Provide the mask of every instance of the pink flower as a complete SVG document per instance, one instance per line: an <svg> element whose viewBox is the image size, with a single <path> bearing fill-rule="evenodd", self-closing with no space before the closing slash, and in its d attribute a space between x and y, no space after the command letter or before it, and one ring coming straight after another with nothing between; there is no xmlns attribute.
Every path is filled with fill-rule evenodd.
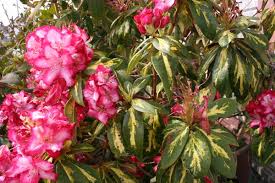
<svg viewBox="0 0 275 183"><path fill-rule="evenodd" d="M155 7L153 8L159 9L164 12L169 10L173 5L174 7L174 5L176 1L177 0L154 0Z"/></svg>
<svg viewBox="0 0 275 183"><path fill-rule="evenodd" d="M95 73L91 75L90 76L86 83L86 85L83 91L84 95L84 97L86 100L88 104L89 109L88 114L88 116L92 117L100 121L104 124L106 125L109 119L113 117L116 113L117 112L116 105L120 98L118 90L118 83L115 77L110 69L103 66L104 65L99 65L97 68Z"/></svg>
<svg viewBox="0 0 275 183"><path fill-rule="evenodd" d="M170 17L168 16L163 16L163 11L159 9L152 9L144 8L143 10L139 12L140 13L134 16L134 20L140 33L143 34L149 33L150 34L154 33L156 29L160 28L164 28L170 21Z"/></svg>
<svg viewBox="0 0 275 183"><path fill-rule="evenodd" d="M79 72L84 70L89 62L93 55L93 51L84 43L89 38L85 32L75 25L72 25L72 30L68 28L64 27L61 29L54 26L43 26L36 29L32 32L27 35L26 43L27 51L25 55L25 58L30 65L35 69L39 71L39 77L45 84L49 86L57 79L65 79L67 86L72 86L74 83L75 75Z"/></svg>
<svg viewBox="0 0 275 183"><path fill-rule="evenodd" d="M30 156L18 155L14 158L12 159L10 168L5 172L5 175L9 178L14 178L18 179L20 183L38 183L41 177L43 179L55 180L57 176L53 171L54 169L54 165L46 161L39 159L35 159Z"/></svg>
<svg viewBox="0 0 275 183"><path fill-rule="evenodd" d="M51 155L53 155L58 152L62 149L65 141L71 139L73 135L74 124L69 122L66 116L64 115L62 106L56 106L43 106L36 110L30 112L29 115L30 120L37 124L33 126L30 131L30 136L27 142L26 152L31 155L40 154L47 152Z"/></svg>
<svg viewBox="0 0 275 183"><path fill-rule="evenodd" d="M153 171L156 172L157 172L158 168L158 164L159 164L161 160L161 156L155 156L153 159L154 163L157 164L153 167Z"/></svg>
<svg viewBox="0 0 275 183"><path fill-rule="evenodd" d="M5 178L5 173L10 166L11 160L11 156L10 158L11 154L9 148L5 145L1 145L0 148L0 183L3 182L4 182Z"/></svg>
<svg viewBox="0 0 275 183"><path fill-rule="evenodd" d="M270 128L275 126L275 91L271 90L266 90L257 96L255 100L248 102L250 103L246 106L246 110L249 114L251 118L250 127L255 128L259 128L260 135L264 130L266 128Z"/></svg>
<svg viewBox="0 0 275 183"><path fill-rule="evenodd" d="M31 132L31 136L28 143L27 149L26 151L31 155L40 154L44 154L42 153L47 152L51 155L54 155L54 153L59 152L63 147L65 141L68 140L72 139L73 133L73 124L68 124L70 123L64 124L60 124L56 123L58 124L43 124L39 126L33 127Z"/></svg>
<svg viewBox="0 0 275 183"><path fill-rule="evenodd" d="M183 115L184 114L184 110L183 106L177 103L177 104L174 105L171 109L172 114L177 115Z"/></svg>

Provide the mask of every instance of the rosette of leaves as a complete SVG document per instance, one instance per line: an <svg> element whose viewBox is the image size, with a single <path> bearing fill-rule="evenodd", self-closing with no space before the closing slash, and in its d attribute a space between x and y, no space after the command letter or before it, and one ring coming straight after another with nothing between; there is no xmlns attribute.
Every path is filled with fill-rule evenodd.
<svg viewBox="0 0 275 183"><path fill-rule="evenodd" d="M205 56L200 71L200 79L205 81L205 78L209 78L221 94L230 97L233 93L240 101L244 101L255 95L264 84L264 79L268 77L270 73L268 65L269 59L267 53L268 41L264 34L260 33L258 25L250 18L240 16L223 27L218 33L212 44L208 45L205 51Z"/></svg>
<svg viewBox="0 0 275 183"><path fill-rule="evenodd" d="M178 182L203 182L203 177L208 176L213 182L217 182L219 175L228 178L234 178L236 171L236 163L233 152L230 147L231 145L238 146L238 143L233 135L225 129L218 126L213 125L209 134L206 133L202 128L197 125L200 122L190 121L186 121L187 117L185 119L172 119L165 129L164 134L163 149L162 158L158 167L157 177L157 182L163 182L167 183ZM219 118L227 117L236 113L237 102L231 99L222 98L222 99L215 100L210 101L207 110L208 120L213 121Z"/></svg>

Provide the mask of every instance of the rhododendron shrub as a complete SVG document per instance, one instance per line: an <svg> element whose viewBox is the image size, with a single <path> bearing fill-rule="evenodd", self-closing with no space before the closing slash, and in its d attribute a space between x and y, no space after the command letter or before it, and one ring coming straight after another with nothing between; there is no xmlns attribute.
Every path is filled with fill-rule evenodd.
<svg viewBox="0 0 275 183"><path fill-rule="evenodd" d="M268 40L273 33L269 23L274 11L258 11L266 14L257 21L243 15L236 0L223 1L171 0L84 0L62 1L45 0L38 2L29 0L26 5L29 9L20 20L24 20L20 26L10 26L10 39L0 42L0 183L77 182L92 183L170 183L185 182L216 183L240 179L235 175L244 175L237 166L239 150L244 143L250 143L254 158L265 164L275 161L274 156L274 115L275 97L271 62L267 53ZM239 122L236 128L230 121L232 120ZM18 23L18 18L10 23ZM244 142L244 137L252 137Z"/></svg>

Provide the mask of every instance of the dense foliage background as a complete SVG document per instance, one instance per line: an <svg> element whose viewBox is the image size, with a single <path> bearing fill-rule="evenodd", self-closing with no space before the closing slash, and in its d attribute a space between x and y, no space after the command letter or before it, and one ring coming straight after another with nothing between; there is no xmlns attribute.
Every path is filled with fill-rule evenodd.
<svg viewBox="0 0 275 183"><path fill-rule="evenodd" d="M30 8L7 27L7 31L0 32L0 69L1 73L0 88L0 101L4 101L5 97L8 93L16 93L22 90L38 97L35 88L29 87L28 77L33 74L32 68L36 68L25 53L30 51L26 43L27 35L42 26L70 27L75 24L87 32L88 38L84 39L86 47L82 45L81 49L93 48L93 58L89 59L84 69L79 69L71 86L65 81L66 94L59 88L44 92L58 98L58 103L62 103L64 112L69 121L74 124L74 136L63 144L58 156L49 155L49 152L43 154L42 159L54 164L58 182L188 182L225 182L236 177L236 164L234 152L246 144L245 137L250 136L247 144L252 144L252 151L261 163L266 164L274 161L275 96L274 91L274 50L268 51L269 41L274 33L275 21L275 8L259 10L258 16L244 17L235 0L190 0L164 1L169 7L162 12L153 11L159 1L141 0L52 0L28 1L20 0ZM101 71L107 79L106 83L108 91L113 91L112 96L113 102L107 110L116 110L115 114L109 114L103 118L90 112L79 120L79 113L93 108L85 92L101 86ZM237 129L229 131L221 124L223 120L230 117L235 118L239 121ZM1 130L0 144L6 144L11 147L10 139L7 135L7 126L3 123ZM260 119L258 114L260 109L266 109ZM268 105L259 106L259 102L267 100ZM108 85L108 81L119 84L116 86ZM151 16L155 17L144 20L142 18ZM47 96L40 96L43 100L47 100ZM117 97L116 89L119 94L119 99L113 99ZM96 84L89 83L92 79ZM161 23L156 26L158 19ZM66 95L67 99L60 99ZM147 8L152 10L142 11ZM144 26L143 21L148 21ZM265 90L270 91L261 94Z"/></svg>

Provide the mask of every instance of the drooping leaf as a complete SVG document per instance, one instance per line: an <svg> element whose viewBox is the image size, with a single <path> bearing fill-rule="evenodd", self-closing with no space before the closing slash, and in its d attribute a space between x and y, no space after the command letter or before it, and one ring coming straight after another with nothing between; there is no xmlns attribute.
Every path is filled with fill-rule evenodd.
<svg viewBox="0 0 275 183"><path fill-rule="evenodd" d="M230 88L231 90L229 79L229 69L231 62L232 58L232 54L231 53L230 48L223 48L216 57L215 60L215 62L213 68L212 76L212 80L215 86L221 94L222 95L231 93L230 92Z"/></svg>
<svg viewBox="0 0 275 183"><path fill-rule="evenodd" d="M244 38L246 39L244 39L248 44L249 45L253 45L253 47L263 50L266 50L268 46L268 41L264 34L260 34L250 31L245 31L244 34Z"/></svg>
<svg viewBox="0 0 275 183"><path fill-rule="evenodd" d="M212 9L212 6L206 1L192 0L188 0L189 7L193 18L194 18L195 23L197 24L202 32L207 38L212 39L214 38L216 34L216 30L218 26L218 24Z"/></svg>
<svg viewBox="0 0 275 183"><path fill-rule="evenodd" d="M211 152L210 150L208 141L203 134L202 135L200 131L196 131L191 134L185 147L183 153L181 157L182 161L184 164L194 177L201 177L205 175L206 175L210 168L211 162Z"/></svg>
<svg viewBox="0 0 275 183"><path fill-rule="evenodd" d="M76 102L77 103L82 106L85 106L83 99L83 94L82 89L83 91L82 79L83 78L79 77L76 83L72 89L71 92L71 94Z"/></svg>
<svg viewBox="0 0 275 183"><path fill-rule="evenodd" d="M172 98L172 88L173 76L171 66L169 62L168 57L166 54L158 53L157 54L151 57L151 61L155 70L159 76L163 84L164 90L166 94L168 99L171 100Z"/></svg>
<svg viewBox="0 0 275 183"><path fill-rule="evenodd" d="M65 105L64 109L64 113L68 118L70 122L76 122L77 120L77 118L75 106L76 103L73 97L70 97L70 98Z"/></svg>
<svg viewBox="0 0 275 183"><path fill-rule="evenodd" d="M234 99L226 98L223 98L219 99L209 103L208 108L207 114L209 119L212 120L216 120L219 118L224 118L229 117L235 114L238 110L238 106L239 106L238 102Z"/></svg>
<svg viewBox="0 0 275 183"><path fill-rule="evenodd" d="M211 143L212 161L211 168L218 173L228 178L234 178L236 173L236 162L233 155L232 151L227 143L223 142L223 139L218 138L214 135L210 135L209 137L210 145Z"/></svg>
<svg viewBox="0 0 275 183"><path fill-rule="evenodd" d="M160 167L160 169L166 169L178 160L185 146L189 136L189 127L187 126L182 122L181 123L173 124L172 125L176 128L172 129L174 130L168 131L169 133L165 135L166 142L162 156L162 158L159 165ZM168 128L167 130L172 127L169 125L166 127ZM169 138L169 139L166 138L170 137Z"/></svg>
<svg viewBox="0 0 275 183"><path fill-rule="evenodd" d="M134 53L130 59L129 63L128 64L127 73L130 73L135 69L139 62L143 61L148 55L148 53L147 49L149 49L151 45L150 40L151 39L148 39L146 40L139 45L141 48L135 52Z"/></svg>
<svg viewBox="0 0 275 183"><path fill-rule="evenodd" d="M139 157L142 158L143 154L144 134L144 125L141 117L138 112L133 109L135 108L130 108L126 114L125 115L123 121L123 137L130 151L135 154Z"/></svg>
<svg viewBox="0 0 275 183"><path fill-rule="evenodd" d="M203 63L202 64L202 65L199 72L199 74L200 72L199 77L200 82L203 78L203 77L209 69L210 66L213 62L214 61L217 54L219 50L219 48L220 47L216 46L214 47L213 47L209 50L207 51L206 56Z"/></svg>
<svg viewBox="0 0 275 183"><path fill-rule="evenodd" d="M233 89L235 95L240 98L245 99L247 96L249 92L249 88L250 74L251 74L249 70L248 64L245 60L242 55L241 55L237 52L233 52L233 57L229 72L230 78L233 78L229 81L231 82L231 86Z"/></svg>
<svg viewBox="0 0 275 183"><path fill-rule="evenodd" d="M119 120L117 121L114 120L111 127L109 127L107 132L108 142L110 146L111 151L118 157L126 155L126 149L123 140L122 136L121 125Z"/></svg>
<svg viewBox="0 0 275 183"><path fill-rule="evenodd" d="M238 142L235 136L226 129L224 128L218 127L220 128L217 128L211 129L211 135L216 137L215 138L215 139L219 139L223 141L226 144L230 145L239 146L238 143Z"/></svg>

